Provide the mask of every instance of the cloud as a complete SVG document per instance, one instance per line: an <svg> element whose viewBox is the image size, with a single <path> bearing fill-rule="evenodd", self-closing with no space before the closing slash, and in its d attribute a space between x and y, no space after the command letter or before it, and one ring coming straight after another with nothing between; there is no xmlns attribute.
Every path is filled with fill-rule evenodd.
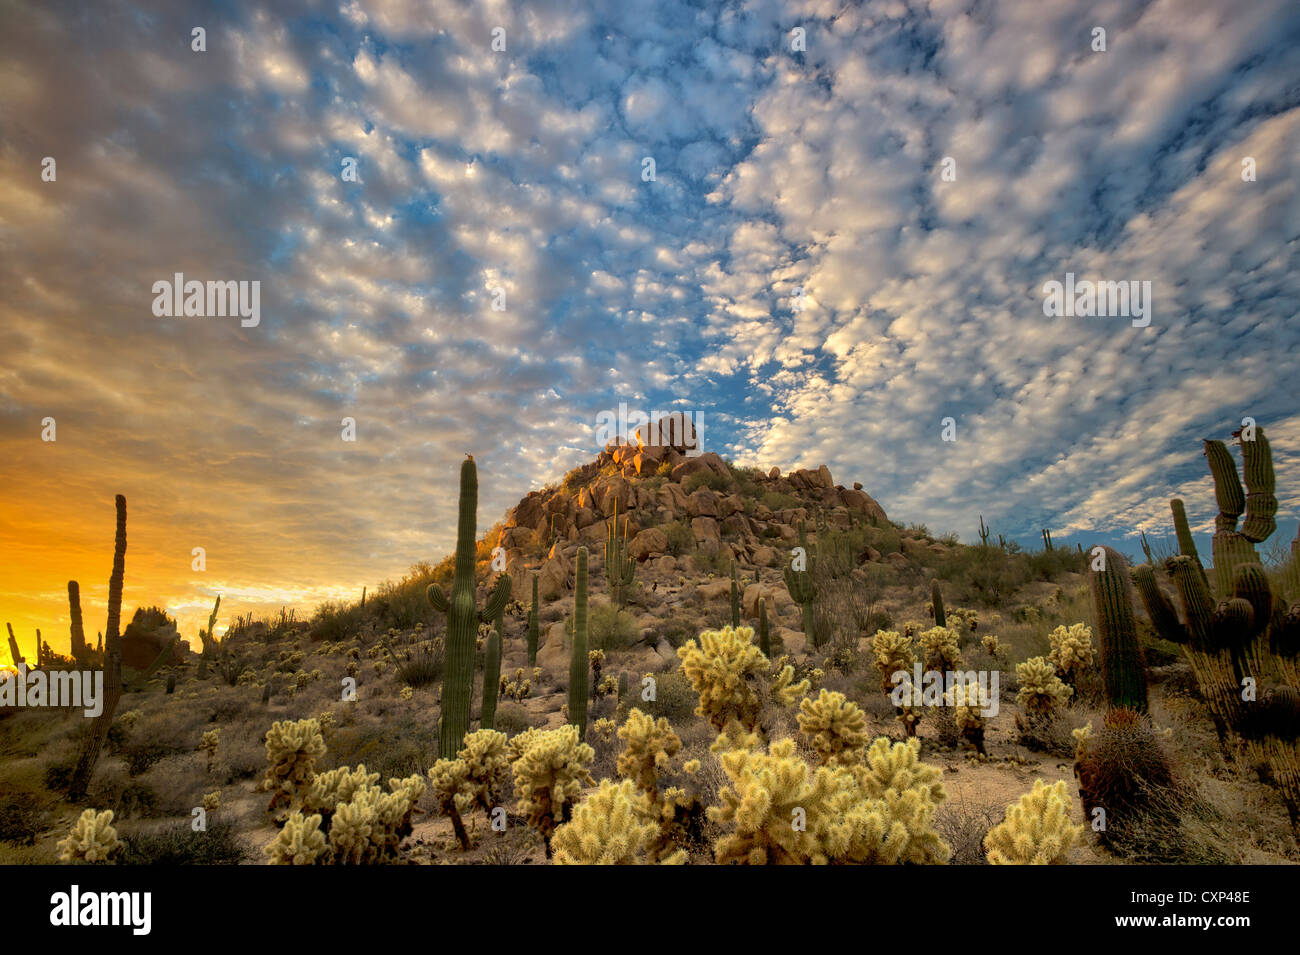
<svg viewBox="0 0 1300 955"><path fill-rule="evenodd" d="M1290 61L1300 17L1280 0L1230 9L1171 2L868 5L760 0L713 9L671 0L656 5L350 0L333 11L312 3L234 4L206 23L208 53L190 51L191 15L158 1L68 13L59 4L20 3L8 18L0 56L0 445L10 479L0 545L24 575L0 600L14 622L59 631L65 580L81 578L88 605L101 609L114 493L127 493L131 509L127 602L166 602L196 627L213 592L230 612L339 598L445 552L453 540L455 470L468 450L481 465L480 525L595 452L595 415L620 403L704 411L710 437L744 464L830 467L839 481L861 480L895 517L970 536L979 513L1011 537L1050 527L1118 535L1164 523L1170 494L1206 498L1199 438L1225 435L1250 413L1273 437L1280 489L1300 487L1294 387L1300 344L1293 324L1300 122ZM254 330L225 319L155 319L149 308L151 283L180 271L193 278L261 280L263 323ZM1065 274L1152 282L1155 313L1145 330L1120 319L1045 319L1041 285ZM192 546L209 551L207 576L190 571ZM38 440L43 416L58 420L58 442ZM39 179L44 156L58 159L57 182ZM958 442L939 440L943 417L957 420ZM1091 29L1106 26L1107 52L1091 51ZM793 27L806 28L807 52L789 49ZM342 418L356 418L358 441L341 441ZM344 157L358 159L358 182L341 179ZM940 179L943 157L956 159L956 182ZM1257 181L1241 181L1242 158L1256 161ZM641 179L644 156L656 159L656 181ZM493 28L506 29L506 50L491 50Z"/></svg>

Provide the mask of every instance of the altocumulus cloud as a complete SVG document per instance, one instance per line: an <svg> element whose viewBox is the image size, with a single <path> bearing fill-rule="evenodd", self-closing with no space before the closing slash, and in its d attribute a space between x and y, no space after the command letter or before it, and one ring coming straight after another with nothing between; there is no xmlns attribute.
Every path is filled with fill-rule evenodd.
<svg viewBox="0 0 1300 955"><path fill-rule="evenodd" d="M480 461L482 522L594 452L595 413L621 402L711 414L710 441L743 464L830 465L839 480L861 480L894 516L969 536L978 512L1011 535L1041 527L1111 533L1161 525L1168 495L1205 496L1196 441L1251 415L1271 429L1285 514L1300 501L1295 268L1299 115L1293 89L1300 16L1293 4L1009 2L994 5L775 3L692 4L375 2L177 5L158 3L11 3L0 35L0 229L0 445L12 479L0 544L31 580L2 598L35 620L59 617L59 579L100 580L113 492L133 504L128 602L160 600L194 617L215 589L246 607L329 598L445 552L453 537L455 468L466 450ZM1043 317L1041 287L1065 274L1153 282L1152 325ZM153 318L150 285L172 276L262 281L261 324ZM191 546L210 551L208 576L189 573ZM35 439L43 416L59 420L56 446ZM938 441L943 416L958 420L958 442ZM58 182L39 181L42 157L58 159ZM357 443L339 441L342 417L357 419ZM1258 181L1240 181L1241 157L1256 159ZM207 53L189 49L194 26L207 30ZM1094 26L1107 29L1106 53L1089 48ZM357 159L358 182L340 178L344 157ZM807 52L789 50L794 27L806 30ZM941 181L943 157L956 159L956 181ZM655 159L655 182L642 181L643 158ZM500 26L507 50L489 48Z"/></svg>

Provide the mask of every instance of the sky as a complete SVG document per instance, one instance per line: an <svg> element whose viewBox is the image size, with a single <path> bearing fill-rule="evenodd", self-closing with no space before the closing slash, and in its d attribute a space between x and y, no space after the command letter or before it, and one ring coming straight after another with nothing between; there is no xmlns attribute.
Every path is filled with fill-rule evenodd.
<svg viewBox="0 0 1300 955"><path fill-rule="evenodd" d="M588 3L413 0L229 3L0 0L0 612L28 647L38 626L55 647L67 646L66 580L79 579L89 632L102 630L117 492L129 500L125 609L159 603L191 638L219 592L224 616L351 598L454 545L457 469L467 451L479 462L481 531L521 497L596 455L597 415L620 405L702 415L705 446L744 466L830 467L838 483L861 482L894 519L973 540L978 519L1028 545L1048 526L1059 542L1113 541L1134 552L1136 531L1169 537L1168 498L1182 495L1198 532L1210 531L1215 510L1199 439L1228 437L1249 415L1273 441L1283 541L1293 536L1300 503L1300 269L1300 6L1288 0L873 2ZM260 282L260 318L155 315L155 284L180 272L187 280ZM1127 316L1046 316L1045 282L1150 282L1148 325Z"/></svg>

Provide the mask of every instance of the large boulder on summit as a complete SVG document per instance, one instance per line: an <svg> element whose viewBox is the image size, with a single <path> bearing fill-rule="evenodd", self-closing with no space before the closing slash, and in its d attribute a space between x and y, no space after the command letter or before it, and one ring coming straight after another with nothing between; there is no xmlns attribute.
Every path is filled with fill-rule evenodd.
<svg viewBox="0 0 1300 955"><path fill-rule="evenodd" d="M699 450L699 438L690 415L679 412L674 412L663 416L648 424L638 428L635 433L635 441L640 448L655 447L683 452Z"/></svg>

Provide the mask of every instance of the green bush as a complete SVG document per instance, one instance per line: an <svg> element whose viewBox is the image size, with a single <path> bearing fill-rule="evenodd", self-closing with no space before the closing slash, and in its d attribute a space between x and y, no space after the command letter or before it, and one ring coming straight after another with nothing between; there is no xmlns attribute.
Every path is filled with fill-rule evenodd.
<svg viewBox="0 0 1300 955"><path fill-rule="evenodd" d="M348 640L357 635L362 629L363 622L370 616L358 605L348 605L342 602L325 602L318 607L313 617L311 634L313 639L337 642Z"/></svg>
<svg viewBox="0 0 1300 955"><path fill-rule="evenodd" d="M694 721L699 698L687 677L679 670L673 670L665 673L653 674L655 681L655 700L644 702L641 698L642 689L639 681L634 680L633 693L637 706L655 718L664 717L675 726L682 726Z"/></svg>
<svg viewBox="0 0 1300 955"><path fill-rule="evenodd" d="M441 644L431 640L422 640L410 646L394 648L396 676L399 683L414 688L419 688L433 684L441 678L445 662L445 651Z"/></svg>
<svg viewBox="0 0 1300 955"><path fill-rule="evenodd" d="M37 834L44 829L45 815L39 799L31 793L14 793L5 795L0 801L0 842L7 842L33 846Z"/></svg>
<svg viewBox="0 0 1300 955"><path fill-rule="evenodd" d="M116 860L119 865L236 865L253 861L251 849L238 837L233 821L219 818L213 819L210 813L206 832L193 832L189 822L175 823L159 829L121 835L123 845Z"/></svg>
<svg viewBox="0 0 1300 955"><path fill-rule="evenodd" d="M766 491L761 498L761 503L773 511L797 508L804 504L796 495L775 491Z"/></svg>
<svg viewBox="0 0 1300 955"><path fill-rule="evenodd" d="M589 610L588 627L589 645L591 649L612 650L624 649L633 644L639 635L632 615L608 603L593 603Z"/></svg>
<svg viewBox="0 0 1300 955"><path fill-rule="evenodd" d="M684 490L688 495L701 488L707 488L714 491L724 492L729 490L731 482L728 478L710 471L700 471L686 477L682 484Z"/></svg>
<svg viewBox="0 0 1300 955"><path fill-rule="evenodd" d="M523 732L532 727L532 723L523 707L516 703L509 701L502 701L498 706L495 716L494 729L510 736Z"/></svg>
<svg viewBox="0 0 1300 955"><path fill-rule="evenodd" d="M689 525L683 521L677 521L664 525L662 529L667 537L667 554L677 557L689 552L694 546L694 536Z"/></svg>

